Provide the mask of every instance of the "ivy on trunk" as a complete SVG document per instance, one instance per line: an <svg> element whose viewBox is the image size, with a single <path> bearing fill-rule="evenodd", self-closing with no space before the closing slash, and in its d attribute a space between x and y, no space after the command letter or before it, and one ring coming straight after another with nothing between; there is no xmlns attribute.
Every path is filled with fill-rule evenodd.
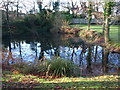
<svg viewBox="0 0 120 90"><path fill-rule="evenodd" d="M107 0L104 5L104 18L103 29L105 42L106 44L110 39L110 35L109 37L110 33L109 35L110 31L110 24L109 24L112 12L113 7L115 4L116 3L111 1L107 2Z"/></svg>

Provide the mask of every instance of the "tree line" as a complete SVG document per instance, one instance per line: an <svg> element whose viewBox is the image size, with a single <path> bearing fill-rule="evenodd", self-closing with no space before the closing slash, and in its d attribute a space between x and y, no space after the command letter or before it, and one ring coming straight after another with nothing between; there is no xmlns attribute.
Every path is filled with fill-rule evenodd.
<svg viewBox="0 0 120 90"><path fill-rule="evenodd" d="M7 1L2 3L3 5L4 10L3 17L3 33L9 32L10 34L13 33L25 33L22 31L29 32L29 31L35 34L36 32L41 30L50 32L48 31L58 32L58 31L63 24L67 21L68 23L66 24L69 24L70 19L77 17L79 12L81 12L80 16L83 18L87 18L88 20L88 30L90 30L90 26L93 14L95 18L101 17L101 18L103 21L103 30L105 41L106 42L110 41L109 40L109 35L111 22L115 15L117 16L119 4L119 2L115 2L111 0L107 1L104 1L106 0L100 2L94 1L96 2L91 1L83 2L79 1L79 3L75 2L72 0L70 0L70 2L63 3L58 0L56 1L51 1L49 5L47 6L44 6L43 8L43 1L39 1L37 2L39 10L39 12L37 13L33 13L34 10L35 12L35 7L29 11L29 14L28 14L23 17L21 17L19 9L20 8L19 3L20 5L20 0L16 0L18 1ZM16 7L16 17L12 17L10 16L10 12L13 13L15 13L15 12L11 12L9 9L10 7L14 7L12 6ZM60 11L60 7L61 7L68 10L65 11ZM97 16L97 14L99 14L102 12L101 16ZM50 5L52 5L52 9L50 9L51 6ZM34 7L34 3L32 3L33 5ZM45 7L49 7L47 8Z"/></svg>

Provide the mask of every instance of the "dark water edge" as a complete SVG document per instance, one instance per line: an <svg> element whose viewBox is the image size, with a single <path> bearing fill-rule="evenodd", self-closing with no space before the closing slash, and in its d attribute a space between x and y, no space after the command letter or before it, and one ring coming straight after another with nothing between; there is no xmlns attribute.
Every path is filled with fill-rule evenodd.
<svg viewBox="0 0 120 90"><path fill-rule="evenodd" d="M73 62L79 66L80 68L79 72L81 72L83 76L84 74L87 75L99 75L105 73L116 73L118 68L120 65L119 61L120 55L120 54L116 53L113 53L107 50L103 47L94 45L87 44L79 37L69 34L64 35L47 33L48 34L41 33L43 34L31 35L26 35L26 34L18 36L7 37L3 37L3 42L2 40L4 54L6 55L5 59L7 57L9 53L7 52L12 52L13 59L12 57L9 61L9 63L13 63L21 61L24 62L30 62L34 63L39 60L44 58L52 60L51 59L56 56L62 58L66 60L69 60Z"/></svg>

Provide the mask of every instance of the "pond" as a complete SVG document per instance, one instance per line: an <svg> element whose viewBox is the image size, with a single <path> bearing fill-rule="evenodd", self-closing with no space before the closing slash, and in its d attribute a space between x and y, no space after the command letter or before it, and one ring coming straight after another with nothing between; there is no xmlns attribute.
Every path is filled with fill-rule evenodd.
<svg viewBox="0 0 120 90"><path fill-rule="evenodd" d="M67 34L66 35L52 34L40 34L38 35L29 35L13 36L9 38L7 37L3 37L3 41L2 43L3 45L4 59L8 59L8 55L9 57L9 63L11 63L11 64L19 61L23 62L27 62L28 61L34 63L35 63L39 60L51 59L56 56L62 58L66 60L69 60L73 62L79 66L80 68L80 72L85 73L91 73L95 75L99 75L105 73L113 73L117 72L117 69L120 65L119 61L120 55L120 54L110 52L103 47L94 45L91 45L86 43L79 37ZM8 52L12 52L11 53L12 56L10 57Z"/></svg>

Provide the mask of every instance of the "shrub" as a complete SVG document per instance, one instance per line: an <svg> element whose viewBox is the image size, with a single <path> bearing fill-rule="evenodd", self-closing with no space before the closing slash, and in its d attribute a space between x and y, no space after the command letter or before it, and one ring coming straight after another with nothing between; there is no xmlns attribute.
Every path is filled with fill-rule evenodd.
<svg viewBox="0 0 120 90"><path fill-rule="evenodd" d="M60 58L56 58L58 59L54 59L49 62L47 69L48 75L57 76L70 76L72 73L74 65L73 63L67 60L62 59Z"/></svg>
<svg viewBox="0 0 120 90"><path fill-rule="evenodd" d="M25 65L25 66L22 71L24 74L37 74L37 66L36 68L34 64L28 64L30 65Z"/></svg>
<svg viewBox="0 0 120 90"><path fill-rule="evenodd" d="M68 26L70 24L71 20L73 17L73 15L69 14L65 13L67 14L62 14L63 18L63 23L62 21L63 25Z"/></svg>
<svg viewBox="0 0 120 90"><path fill-rule="evenodd" d="M45 32L50 30L52 27L52 16L51 15L47 15L47 14L43 12L43 13L35 15L29 15L25 17L24 22L25 20L25 24L28 28L32 29L33 27L34 29L38 28L37 32L41 32L45 31Z"/></svg>
<svg viewBox="0 0 120 90"><path fill-rule="evenodd" d="M33 33L33 34L37 32L37 33L41 32L40 33L44 31L45 32L49 32L50 30L53 26L53 17L52 13L50 14L45 13L43 12L44 13L34 15L32 14L27 15L22 19L16 19L9 23L11 33L16 35L17 34L22 35L20 34L29 33ZM7 26L7 23L5 22L4 21L2 25L3 29L3 35L9 35L9 30Z"/></svg>
<svg viewBox="0 0 120 90"><path fill-rule="evenodd" d="M102 34L101 33L97 33L97 32L93 30L88 30L90 31L86 30L83 30L79 32L79 36L84 39L87 40L91 41L95 41L100 39L104 39L102 37Z"/></svg>
<svg viewBox="0 0 120 90"><path fill-rule="evenodd" d="M60 29L63 24L63 18L61 14L62 13L55 13L57 14L53 15L53 20L52 25L53 23L53 28L50 29L50 32L55 33L59 32Z"/></svg>
<svg viewBox="0 0 120 90"><path fill-rule="evenodd" d="M23 72L24 69L27 65L27 63L22 62L18 62L16 63L11 65L12 69L12 70L16 70L20 72Z"/></svg>
<svg viewBox="0 0 120 90"><path fill-rule="evenodd" d="M10 71L5 71L1 73L4 75L8 75L6 74L10 75L13 73Z"/></svg>
<svg viewBox="0 0 120 90"><path fill-rule="evenodd" d="M37 67L38 71L36 71L40 74L38 75L46 75L48 65L50 61L46 60L42 62L41 61L38 65L37 63Z"/></svg>
<svg viewBox="0 0 120 90"><path fill-rule="evenodd" d="M28 32L29 28L28 30L28 27L26 27L25 22L24 20L17 20L13 21L11 24L10 22L11 28L11 29L13 32L13 34L20 34L18 33L22 34L26 32Z"/></svg>
<svg viewBox="0 0 120 90"><path fill-rule="evenodd" d="M77 71L78 69L78 67L74 64L72 64L74 63L68 60L66 60L59 58L54 58L51 60L45 60L41 62L35 63L23 63L25 62L21 63L17 63L12 65L13 69L14 70L18 70L16 71L21 72L25 74L34 74L42 76L44 75L45 76L73 76L74 72L72 71L76 69ZM76 76L75 74L74 76Z"/></svg>

